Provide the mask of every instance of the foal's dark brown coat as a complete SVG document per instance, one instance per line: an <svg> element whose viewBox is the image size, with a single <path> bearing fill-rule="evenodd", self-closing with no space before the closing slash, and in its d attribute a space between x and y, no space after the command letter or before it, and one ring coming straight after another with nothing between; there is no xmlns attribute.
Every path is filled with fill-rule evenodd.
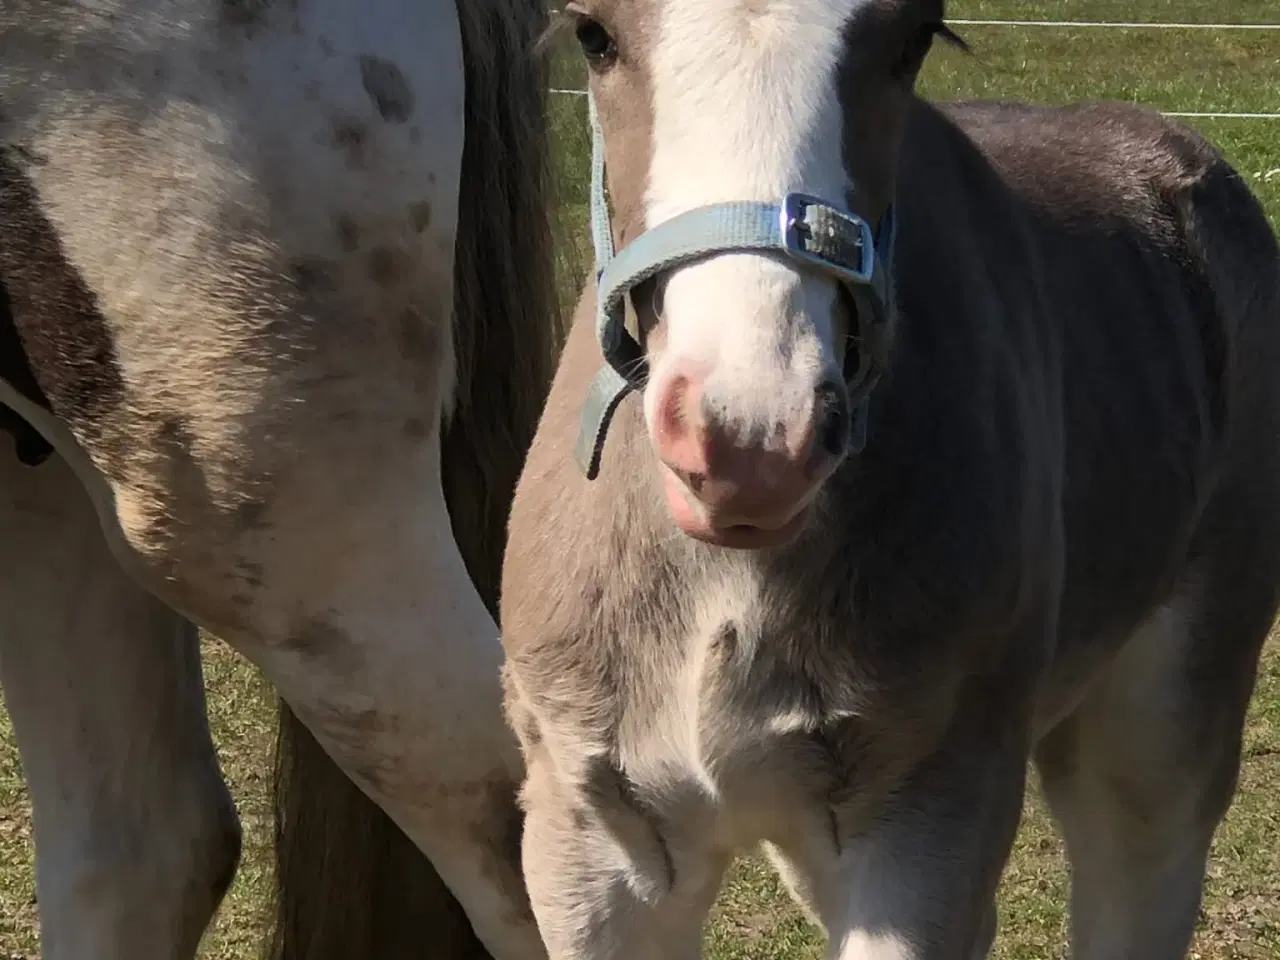
<svg viewBox="0 0 1280 960"><path fill-rule="evenodd" d="M1164 958L1186 948L1210 838L1235 789L1243 718L1280 581L1280 254L1262 211L1238 175L1201 137L1148 111L1107 103L1050 110L1003 102L913 107L899 168L896 279L900 318L889 375L874 396L869 446L828 484L813 525L790 547L750 555L706 547L676 533L659 498L638 398L623 402L594 484L580 476L571 456L584 389L601 362L587 290L516 498L503 587L508 706L528 757L526 871L559 913L548 941L553 956L604 956L609 944L643 944L671 900L698 914L730 848L767 839L831 933L896 931L895 897L934 902L933 912L910 932L923 956L979 956L991 934L989 902L1020 811L1025 757L1034 750L1073 859L1076 955L1116 948ZM687 769L665 744L686 728L703 769ZM847 907L848 885L860 877L868 907ZM849 850L868 865L825 870Z"/></svg>

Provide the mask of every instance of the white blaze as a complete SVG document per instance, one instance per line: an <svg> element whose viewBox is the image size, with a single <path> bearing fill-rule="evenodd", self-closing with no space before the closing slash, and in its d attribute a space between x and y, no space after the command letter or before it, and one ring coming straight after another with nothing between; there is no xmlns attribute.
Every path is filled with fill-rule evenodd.
<svg viewBox="0 0 1280 960"><path fill-rule="evenodd" d="M842 206L849 185L842 155L843 118L837 77L844 52L844 26L856 7L870 0L664 0L658 34L649 59L653 104L652 153L646 197L646 218L650 227L690 209L710 203L737 200L779 201L787 191L802 191ZM820 375L838 369L831 321L836 291L834 283L765 256L739 254L722 256L672 273L665 292L666 348L655 366L655 383L664 365L679 357L706 365L711 370L706 388L737 419L757 422L808 401Z"/></svg>

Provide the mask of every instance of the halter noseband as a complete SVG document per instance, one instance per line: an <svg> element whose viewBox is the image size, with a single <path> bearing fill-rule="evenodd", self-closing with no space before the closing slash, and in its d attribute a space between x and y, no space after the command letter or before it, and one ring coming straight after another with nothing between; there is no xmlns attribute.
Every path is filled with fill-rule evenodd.
<svg viewBox="0 0 1280 960"><path fill-rule="evenodd" d="M858 325L858 364L845 372L855 416L849 452L856 454L865 447L868 400L884 368L891 325L892 297L890 269L894 235L893 208L886 209L878 240L865 220L814 197L790 192L778 204L748 201L719 203L695 208L649 229L615 254L606 194L603 134L592 97L588 95L592 140L591 224L597 280L597 334L606 362L591 383L583 408L575 458L589 480L598 474L607 429L618 404L632 389L642 389L648 375L645 351L626 327L625 296L636 286L666 270L724 252L781 253L802 268L839 280L855 302Z"/></svg>

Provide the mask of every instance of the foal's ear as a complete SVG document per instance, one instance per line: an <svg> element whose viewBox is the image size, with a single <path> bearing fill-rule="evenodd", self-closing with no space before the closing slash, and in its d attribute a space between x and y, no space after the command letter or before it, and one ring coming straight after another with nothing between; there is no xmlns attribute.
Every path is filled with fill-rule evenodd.
<svg viewBox="0 0 1280 960"><path fill-rule="evenodd" d="M543 56L554 44L558 39L572 29L574 18L564 10L557 8L549 11L547 24L536 40L534 46L535 55Z"/></svg>
<svg viewBox="0 0 1280 960"><path fill-rule="evenodd" d="M969 43L944 22L940 22L937 27L935 34L949 45L968 55L972 55L973 51Z"/></svg>

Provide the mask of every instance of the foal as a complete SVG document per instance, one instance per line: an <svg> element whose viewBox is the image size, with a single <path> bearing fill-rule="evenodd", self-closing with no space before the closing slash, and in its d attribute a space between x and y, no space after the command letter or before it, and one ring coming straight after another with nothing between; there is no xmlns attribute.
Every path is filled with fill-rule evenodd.
<svg viewBox="0 0 1280 960"><path fill-rule="evenodd" d="M933 38L948 35L941 0L575 0L566 7L589 66L597 149L595 215L599 284L586 291L514 503L503 591L507 708L526 755L524 865L536 918L552 959L696 957L702 923L732 854L762 841L793 891L828 931L832 958L965 960L986 955L995 932L994 893L1020 816L1028 757L1034 757L1073 862L1072 939L1076 958L1180 958L1192 934L1210 840L1235 791L1243 722L1280 577L1280 254L1260 208L1236 172L1200 137L1145 110L1110 103L1047 109L1013 103L925 104L912 87Z"/></svg>

